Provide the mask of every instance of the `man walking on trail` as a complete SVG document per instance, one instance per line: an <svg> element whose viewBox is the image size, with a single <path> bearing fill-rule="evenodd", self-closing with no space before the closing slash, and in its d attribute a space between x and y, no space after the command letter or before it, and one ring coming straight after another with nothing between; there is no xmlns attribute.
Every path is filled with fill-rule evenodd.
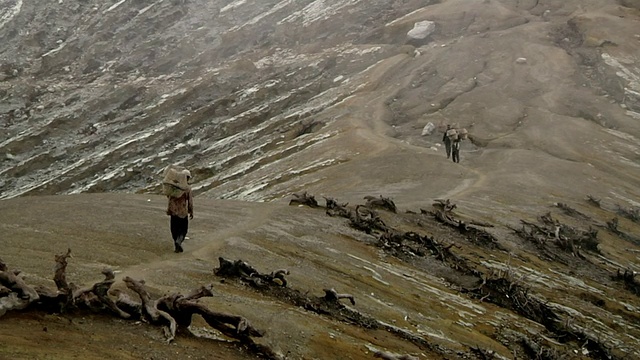
<svg viewBox="0 0 640 360"><path fill-rule="evenodd" d="M460 159L459 157L460 145L460 141L461 141L459 137L456 137L452 142L451 146L452 158L453 162L458 163L459 163Z"/></svg>
<svg viewBox="0 0 640 360"><path fill-rule="evenodd" d="M188 231L189 219L193 219L193 199L192 192L190 187L186 187L179 196L173 196L167 195L168 201L167 215L170 215L170 225L172 237L174 241L175 250L176 254L184 251L181 245L185 238ZM189 170L184 170L187 182L191 181L191 176Z"/></svg>
<svg viewBox="0 0 640 360"><path fill-rule="evenodd" d="M444 135L442 141L444 142L445 146L446 153L447 155L447 159L449 159L451 155L451 147L452 143L451 138L450 138L448 133L451 128L451 125L447 125L447 127L444 133Z"/></svg>

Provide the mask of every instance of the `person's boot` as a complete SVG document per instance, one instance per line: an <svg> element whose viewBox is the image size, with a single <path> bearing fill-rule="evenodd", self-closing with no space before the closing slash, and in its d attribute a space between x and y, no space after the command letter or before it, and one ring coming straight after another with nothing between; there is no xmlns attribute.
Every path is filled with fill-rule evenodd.
<svg viewBox="0 0 640 360"><path fill-rule="evenodd" d="M174 242L175 249L175 253L182 253L183 251L181 244L183 242L184 238L184 236L179 236Z"/></svg>

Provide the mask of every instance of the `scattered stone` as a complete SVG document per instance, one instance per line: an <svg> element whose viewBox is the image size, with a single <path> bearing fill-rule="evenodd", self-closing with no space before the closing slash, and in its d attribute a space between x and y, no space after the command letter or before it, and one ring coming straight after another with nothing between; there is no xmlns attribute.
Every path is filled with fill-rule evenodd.
<svg viewBox="0 0 640 360"><path fill-rule="evenodd" d="M432 122L428 122L424 127L422 131L421 136L425 136L430 135L434 132L436 127L435 126Z"/></svg>
<svg viewBox="0 0 640 360"><path fill-rule="evenodd" d="M523 57L520 57L516 59L516 63L519 64L525 64L527 63L527 59Z"/></svg>
<svg viewBox="0 0 640 360"><path fill-rule="evenodd" d="M415 23L413 28L407 34L408 38L419 40L423 40L434 32L436 26L434 22L430 21L421 21Z"/></svg>

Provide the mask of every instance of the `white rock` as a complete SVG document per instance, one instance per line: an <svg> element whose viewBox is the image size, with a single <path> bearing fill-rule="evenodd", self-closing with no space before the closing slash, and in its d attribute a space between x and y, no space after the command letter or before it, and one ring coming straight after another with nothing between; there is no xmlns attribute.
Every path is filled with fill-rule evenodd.
<svg viewBox="0 0 640 360"><path fill-rule="evenodd" d="M424 39L435 31L435 23L431 21L425 21L416 22L413 28L407 34L410 38L419 40Z"/></svg>
<svg viewBox="0 0 640 360"><path fill-rule="evenodd" d="M428 122L424 127L421 134L423 136L429 135L433 133L435 129L435 125L431 122Z"/></svg>
<svg viewBox="0 0 640 360"><path fill-rule="evenodd" d="M527 59L523 57L519 57L521 58L517 58L516 61L517 64L525 64L527 63Z"/></svg>

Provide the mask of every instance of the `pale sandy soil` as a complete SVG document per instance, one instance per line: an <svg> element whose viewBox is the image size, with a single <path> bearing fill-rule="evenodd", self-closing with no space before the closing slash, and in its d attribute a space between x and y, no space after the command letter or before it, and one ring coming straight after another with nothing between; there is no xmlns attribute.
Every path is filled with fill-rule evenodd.
<svg viewBox="0 0 640 360"><path fill-rule="evenodd" d="M478 278L458 271L431 256L394 256L378 247L378 237L351 229L346 219L326 216L323 209L287 206L293 192L309 191L324 205L323 195L358 206L366 195L392 197L399 213L379 212L385 223L403 231L415 231L447 244L470 267L488 276L509 274L557 312L563 325L597 340L617 359L640 357L640 300L612 276L619 270L640 271L640 224L622 216L619 210L640 208L640 127L637 116L640 11L633 1L448 0L428 7L421 1L370 1L305 28L302 21L272 28L278 13L265 20L259 17L276 4L261 3L264 9L221 11L221 2L185 2L181 8L161 2L143 12L144 3L129 1L98 16L72 2L62 2L57 17L27 1L11 21L31 32L0 31L15 40L2 43L2 52L22 67L18 78L1 78L0 257L12 268L21 269L28 283L53 287L54 255L73 249L67 278L80 286L100 280L103 267L115 269L118 275L144 279L154 296L188 291L203 284L213 284L215 296L203 300L210 308L242 315L267 334L260 341L289 359L368 359L378 349L430 359L482 358L470 350L480 347L507 359L526 359L520 343L523 337L534 339L563 359L599 358L585 342L569 341L513 310L471 296L464 290L474 287ZM104 316L12 312L0 318L0 359L147 359L200 358L245 359L254 356L226 341L179 336L173 344L165 344L159 328ZM219 257L244 260L264 273L287 267L290 287L319 297L327 286L356 296L355 310L411 332L446 351L428 350L384 330L370 330L313 313L213 275ZM158 195L158 171L171 160L189 166L196 175L196 213L183 254L173 254L163 196ZM563 261L543 259L540 248L515 236L514 230L548 212L563 223L585 230L597 228L600 253L582 251L586 259L568 256L555 246L549 233L545 249ZM490 249L420 214L436 199L452 199L458 217L490 223L499 246ZM446 123L456 123L469 129L475 140L463 142L459 165L446 159L440 141ZM417 20L435 20L438 30L424 42L408 42L405 35ZM42 61L26 61L52 49L64 34L70 45ZM554 203L562 202L588 216L582 219L565 215ZM73 37L66 22L77 22L90 38ZM81 133L89 123L100 124L95 135ZM422 128L431 121L437 132L421 137ZM601 209L587 203L587 194L603 201ZM19 119L7 114L18 108L31 114ZM618 217L620 236L605 225ZM226 29L256 19L261 21L238 30ZM99 58L108 71L92 66L91 57ZM87 45L80 56L72 50L80 43ZM301 134L300 128L315 121L318 125ZM163 52L152 51L158 42L164 44ZM194 332L207 327L199 320ZM268 59L274 64L257 69Z"/></svg>

